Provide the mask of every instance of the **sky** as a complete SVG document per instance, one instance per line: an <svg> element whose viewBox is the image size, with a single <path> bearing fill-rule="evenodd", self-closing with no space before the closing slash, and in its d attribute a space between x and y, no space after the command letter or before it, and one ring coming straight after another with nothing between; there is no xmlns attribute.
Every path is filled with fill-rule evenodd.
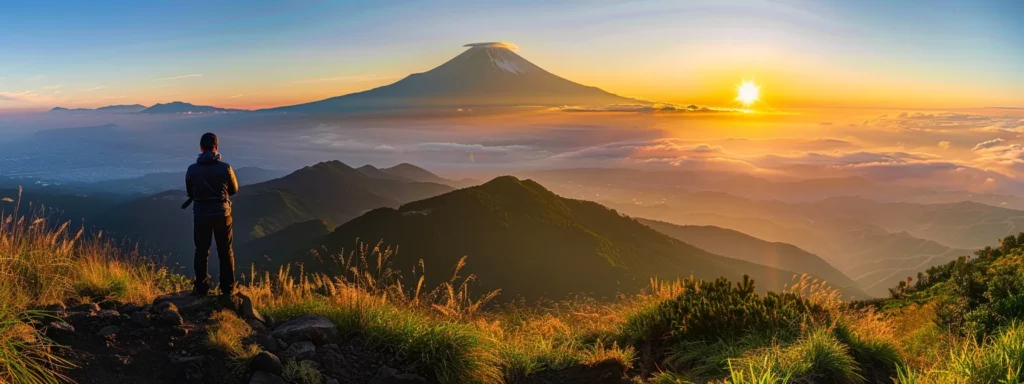
<svg viewBox="0 0 1024 384"><path fill-rule="evenodd" d="M337 2L315 1L184 1L141 4L131 1L82 2L68 1L6 3L0 13L0 110L44 110L55 106L78 107L180 101L234 108L260 108L308 102L389 84L409 74L429 70L461 52L465 43L506 40L520 46L519 54L556 75L622 95L672 103L729 106L741 81L752 79L762 86L761 109L821 107L917 108L1024 107L1024 1L772 1L750 0L680 1L525 1Z"/></svg>

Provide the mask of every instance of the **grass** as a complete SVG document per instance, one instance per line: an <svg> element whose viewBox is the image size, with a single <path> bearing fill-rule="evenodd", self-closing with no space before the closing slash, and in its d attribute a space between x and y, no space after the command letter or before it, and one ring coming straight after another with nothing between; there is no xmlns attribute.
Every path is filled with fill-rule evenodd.
<svg viewBox="0 0 1024 384"><path fill-rule="evenodd" d="M1013 241L1017 245L983 250L976 259L965 259L930 269L916 285L907 284L891 298L864 303L844 303L837 291L820 282L802 276L783 292L758 293L753 281L652 280L649 289L605 302L583 297L559 301L490 303L499 292L471 293L475 276L462 276L468 260L463 259L452 269L448 282L426 288L422 274L405 275L389 268L392 250L365 244L350 253L336 256L338 275L315 274L287 266L271 272L250 269L241 277L240 291L250 296L258 309L280 321L310 313L328 318L350 340L362 341L364 349L396 359L404 371L415 372L437 383L512 383L544 371L614 362L627 369L634 383L678 384L687 383L743 384L824 382L854 384L890 378L897 383L1024 383L1024 301L1024 241ZM35 309L47 304L110 300L143 304L164 293L181 289L188 280L157 265L131 247L73 230L70 224L49 223L43 215L19 214L15 200L10 198L11 214L0 214L0 383L62 383L71 364L59 358L56 347L32 325L44 314ZM227 355L239 370L260 349L246 343L253 330L233 313L215 311L206 342ZM284 377L291 383L320 383L323 379L312 363L286 360Z"/></svg>
<svg viewBox="0 0 1024 384"><path fill-rule="evenodd" d="M253 330L247 323L232 312L227 310L222 310L212 313L211 318L214 322L210 327L208 331L207 343L213 347L226 353L229 358L239 363L246 362L260 352L259 346L250 344L246 346L245 340L252 335ZM244 366L244 364L239 364L239 366Z"/></svg>

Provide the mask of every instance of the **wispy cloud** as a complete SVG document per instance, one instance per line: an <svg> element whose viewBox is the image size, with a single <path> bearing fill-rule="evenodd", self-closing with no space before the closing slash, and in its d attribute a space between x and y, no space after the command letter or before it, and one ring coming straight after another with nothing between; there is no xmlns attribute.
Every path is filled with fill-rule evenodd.
<svg viewBox="0 0 1024 384"><path fill-rule="evenodd" d="M50 85L52 86L48 86L42 87L42 89L47 90L52 90L59 89L63 87L63 85Z"/></svg>
<svg viewBox="0 0 1024 384"><path fill-rule="evenodd" d="M82 88L76 90L79 92L91 92L99 90L106 88L105 86L101 85L102 86L98 86L87 88Z"/></svg>
<svg viewBox="0 0 1024 384"><path fill-rule="evenodd" d="M33 76L27 77L23 80L26 82L33 82L41 80L47 77L44 75L35 75Z"/></svg>
<svg viewBox="0 0 1024 384"><path fill-rule="evenodd" d="M172 76L170 77L158 78L158 80L173 80L198 77L204 76L201 74L185 74L187 75Z"/></svg>
<svg viewBox="0 0 1024 384"><path fill-rule="evenodd" d="M996 147L1003 143L1005 140L1001 138L998 138L986 141L977 144L973 149L973 151L978 151Z"/></svg>
<svg viewBox="0 0 1024 384"><path fill-rule="evenodd" d="M239 94L231 96L227 97L230 99L233 99L243 97L249 95L247 94Z"/></svg>
<svg viewBox="0 0 1024 384"><path fill-rule="evenodd" d="M396 77L390 76L364 75L354 75L350 76L341 76L324 78L300 80L291 82L291 84L307 84L331 82L358 82L379 80L392 79Z"/></svg>

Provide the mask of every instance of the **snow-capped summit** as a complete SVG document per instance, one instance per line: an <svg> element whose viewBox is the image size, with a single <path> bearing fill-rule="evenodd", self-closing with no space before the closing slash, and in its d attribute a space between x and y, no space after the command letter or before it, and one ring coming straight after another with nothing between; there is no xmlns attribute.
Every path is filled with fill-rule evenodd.
<svg viewBox="0 0 1024 384"><path fill-rule="evenodd" d="M410 75L396 83L362 92L350 94L310 103L272 109L279 111L310 112L338 112L364 109L441 107L446 108L520 106L560 106L564 105L589 106L635 103L639 101L611 94L598 88L581 85L550 73L527 60L515 52L518 48L513 44L505 42L484 42L464 45L469 49L430 71Z"/></svg>

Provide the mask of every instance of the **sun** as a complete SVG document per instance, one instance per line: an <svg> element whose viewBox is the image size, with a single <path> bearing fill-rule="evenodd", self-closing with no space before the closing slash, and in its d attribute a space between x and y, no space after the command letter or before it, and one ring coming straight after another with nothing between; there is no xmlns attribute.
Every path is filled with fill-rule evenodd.
<svg viewBox="0 0 1024 384"><path fill-rule="evenodd" d="M759 100L760 87L752 81L748 81L744 80L737 88L738 94L736 100L743 103L744 108L747 108L754 103Z"/></svg>

